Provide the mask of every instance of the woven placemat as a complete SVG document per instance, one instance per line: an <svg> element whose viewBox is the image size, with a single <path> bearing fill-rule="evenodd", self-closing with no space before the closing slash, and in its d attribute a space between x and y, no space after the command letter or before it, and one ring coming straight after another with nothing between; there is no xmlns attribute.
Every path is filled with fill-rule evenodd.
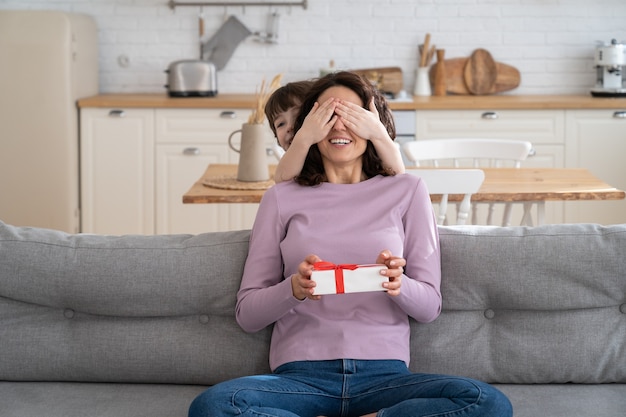
<svg viewBox="0 0 626 417"><path fill-rule="evenodd" d="M206 186L220 189L243 190L264 190L269 188L275 184L274 180L270 179L266 181L245 182L237 180L236 175L226 175L217 177L205 178L202 180L202 184Z"/></svg>

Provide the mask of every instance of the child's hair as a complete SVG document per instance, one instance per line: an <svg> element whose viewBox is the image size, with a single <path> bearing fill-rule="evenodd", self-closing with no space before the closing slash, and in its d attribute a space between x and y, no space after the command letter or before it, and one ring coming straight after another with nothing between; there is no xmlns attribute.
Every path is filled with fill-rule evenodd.
<svg viewBox="0 0 626 417"><path fill-rule="evenodd" d="M269 123L271 129L276 137L276 131L274 126L274 122L277 115L286 111L295 106L300 106L314 82L305 79L304 81L300 81L288 83L274 91L266 103L264 111Z"/></svg>

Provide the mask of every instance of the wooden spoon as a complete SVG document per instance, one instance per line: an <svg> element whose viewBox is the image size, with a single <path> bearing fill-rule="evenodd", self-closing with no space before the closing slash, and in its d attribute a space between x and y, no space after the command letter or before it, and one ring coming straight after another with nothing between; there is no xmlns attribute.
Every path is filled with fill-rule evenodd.
<svg viewBox="0 0 626 417"><path fill-rule="evenodd" d="M478 95L488 94L492 89L496 80L497 74L497 68L496 63L491 54L486 49L476 49L471 55L464 68L464 79L466 86L470 93Z"/></svg>

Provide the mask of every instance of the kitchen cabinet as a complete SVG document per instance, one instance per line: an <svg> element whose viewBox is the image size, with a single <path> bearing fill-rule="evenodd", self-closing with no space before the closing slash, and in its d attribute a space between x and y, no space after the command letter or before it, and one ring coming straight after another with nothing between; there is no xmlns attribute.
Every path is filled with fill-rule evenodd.
<svg viewBox="0 0 626 417"><path fill-rule="evenodd" d="M534 153L521 166L528 167L563 168L565 163L565 138L564 125L565 111L560 110L418 110L416 121L416 140L444 138L494 138L530 141L533 145ZM557 202L551 202L546 205L546 223L559 223L563 221L563 203ZM514 208L512 219L522 219L522 208L517 204ZM502 217L498 211L495 218Z"/></svg>
<svg viewBox="0 0 626 417"><path fill-rule="evenodd" d="M111 109L89 108L81 110L80 128L81 182L81 231L87 233L110 234L154 234L154 111L144 109Z"/></svg>
<svg viewBox="0 0 626 417"><path fill-rule="evenodd" d="M228 146L228 138L231 133L242 128L242 124L246 123L251 111L243 109L156 109L156 234L185 233L199 233L209 231L221 231L251 228L259 204L182 204L182 196L203 173L209 163L237 163L239 155ZM274 140L268 126L267 142L269 148ZM233 138L233 143L238 147L240 135L236 134Z"/></svg>
<svg viewBox="0 0 626 417"><path fill-rule="evenodd" d="M425 111L419 110L417 114L416 139L422 139L476 137L527 140L533 144L535 154L523 165L527 167L563 167L565 139L564 130L564 110L500 110L496 111L470 110L441 110Z"/></svg>
<svg viewBox="0 0 626 417"><path fill-rule="evenodd" d="M197 233L251 228L259 204L182 204L182 196L202 174L209 163L238 163L239 154L228 147L228 136L246 123L251 109L190 109L82 108L81 113L81 179L82 231L89 233L116 234L152 234ZM266 141L269 149L275 140L268 126ZM239 147L240 135L234 135L233 144ZM268 156L268 163L276 163L272 156Z"/></svg>
<svg viewBox="0 0 626 417"><path fill-rule="evenodd" d="M626 107L622 110L607 109L603 110L568 110L566 114L566 134L568 140L566 150L566 165L570 167L578 167L587 169L610 185L622 190L626 190L626 167L623 162L626 155ZM616 201L589 201L568 203L565 222L588 222L606 224L626 223L626 199Z"/></svg>
<svg viewBox="0 0 626 417"><path fill-rule="evenodd" d="M181 233L197 233L208 230L219 231L229 224L228 220L228 207L224 205L218 205L182 204L182 196L201 175L209 163L218 163L225 159L223 147L215 145L204 145L198 144L188 145L177 145L159 144L156 148L156 179L155 188L156 234Z"/></svg>
<svg viewBox="0 0 626 417"><path fill-rule="evenodd" d="M94 233L194 233L251 227L257 210L257 204L182 204L182 196L199 177L209 163L238 163L238 154L227 147L228 134L241 128L256 103L254 94L224 94L211 98L178 99L162 94L103 94L79 100L81 132L81 207L82 231ZM401 140L454 137L492 137L530 140L536 153L524 163L524 167L583 167L613 186L626 190L624 167L621 160L625 152L626 121L621 116L626 108L626 100L594 98L588 95L536 96L508 95L415 97L412 101L390 103L395 114L403 113L412 125L406 132L400 128ZM624 201L570 202L550 202L546 204L546 223L591 221L602 223L626 221ZM268 148L275 141L268 126ZM268 156L268 163L277 163L273 157Z"/></svg>

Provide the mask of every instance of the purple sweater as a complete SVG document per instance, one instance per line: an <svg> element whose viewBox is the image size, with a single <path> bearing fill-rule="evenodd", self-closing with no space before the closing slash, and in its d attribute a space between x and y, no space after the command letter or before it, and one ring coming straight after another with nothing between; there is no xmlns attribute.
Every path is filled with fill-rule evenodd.
<svg viewBox="0 0 626 417"><path fill-rule="evenodd" d="M425 184L415 176L404 174L390 177L378 176L356 184L340 184L326 183L313 187L301 186L292 181L277 184L266 192L260 205L251 235L249 251L237 300L237 321L245 331L256 332L274 323L270 352L270 366L272 370L284 363L303 360L358 359L397 359L409 363L409 315L420 322L430 322L439 315L441 308L440 281L441 275L439 241L435 217ZM321 300L298 300L293 296L290 278L307 255L316 254L323 260L339 264L349 263L360 264L374 263L379 253L385 249L407 260L400 295L393 297L384 292L323 295Z"/></svg>

